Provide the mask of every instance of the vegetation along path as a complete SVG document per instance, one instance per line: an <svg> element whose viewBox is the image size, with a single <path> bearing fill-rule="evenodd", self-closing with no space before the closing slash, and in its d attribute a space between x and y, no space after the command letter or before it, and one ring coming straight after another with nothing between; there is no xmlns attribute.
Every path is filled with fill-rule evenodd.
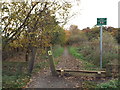
<svg viewBox="0 0 120 90"><path fill-rule="evenodd" d="M52 76L49 69L47 68L44 69L36 75L32 77L30 84L29 83L28 88L77 88L84 87L81 85L85 84L83 82L87 80L95 80L95 78L93 77L89 78L84 76L80 77L82 76L71 76L73 75L69 76L71 75L67 76L60 76L56 77ZM76 59L73 57L68 53L68 50L69 49L65 48L63 55L62 55L60 60L56 67L56 69L69 69L76 70L80 70L82 66L82 62L80 60Z"/></svg>

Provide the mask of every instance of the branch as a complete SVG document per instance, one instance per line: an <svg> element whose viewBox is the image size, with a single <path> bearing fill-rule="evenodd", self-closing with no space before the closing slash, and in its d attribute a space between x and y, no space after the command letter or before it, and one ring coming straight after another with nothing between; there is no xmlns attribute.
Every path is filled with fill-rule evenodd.
<svg viewBox="0 0 120 90"><path fill-rule="evenodd" d="M18 26L18 28L14 34L6 41L9 42L10 42L14 40L13 37L16 36L16 35L19 31L21 33L20 29L24 26L25 26L25 24L30 15L30 14L34 8L38 3L37 1L37 3L33 5L31 9L28 13L22 24L21 24L19 28Z"/></svg>

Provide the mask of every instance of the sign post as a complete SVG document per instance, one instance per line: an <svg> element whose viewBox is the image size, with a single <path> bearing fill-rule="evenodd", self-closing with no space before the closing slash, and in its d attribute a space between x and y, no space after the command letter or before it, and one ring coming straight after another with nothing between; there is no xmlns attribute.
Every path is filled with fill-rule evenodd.
<svg viewBox="0 0 120 90"><path fill-rule="evenodd" d="M53 76L57 76L58 75L55 68L53 55L52 54L52 46L50 46L46 49L48 50L48 54L50 67L51 72Z"/></svg>
<svg viewBox="0 0 120 90"><path fill-rule="evenodd" d="M102 29L102 25L106 25L107 23L107 18L97 18L97 25L100 25L100 67L102 70L102 36L103 30Z"/></svg>
<svg viewBox="0 0 120 90"><path fill-rule="evenodd" d="M102 70L102 34L103 30L102 29L102 24L100 27L100 67Z"/></svg>

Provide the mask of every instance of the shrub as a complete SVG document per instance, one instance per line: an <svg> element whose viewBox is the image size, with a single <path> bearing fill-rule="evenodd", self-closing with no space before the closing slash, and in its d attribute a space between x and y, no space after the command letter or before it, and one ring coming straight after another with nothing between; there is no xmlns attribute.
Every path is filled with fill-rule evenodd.
<svg viewBox="0 0 120 90"><path fill-rule="evenodd" d="M117 62L118 58L118 46L117 42L114 37L107 32L104 32L103 35L103 67L107 67L105 66L109 63L113 63ZM84 58L84 59L90 62L91 62L96 65L99 66L100 57L100 53L99 42L100 41L99 38L97 39L93 39L93 40L88 42L84 42L84 43L80 45L79 49L76 50L85 57Z"/></svg>

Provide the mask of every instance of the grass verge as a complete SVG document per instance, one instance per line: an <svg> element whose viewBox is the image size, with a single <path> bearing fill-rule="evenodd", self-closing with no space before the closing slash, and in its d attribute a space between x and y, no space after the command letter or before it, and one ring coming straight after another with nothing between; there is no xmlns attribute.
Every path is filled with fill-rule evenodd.
<svg viewBox="0 0 120 90"><path fill-rule="evenodd" d="M97 85L97 88L106 88L108 90L114 88L112 89L116 89L119 88L119 90L120 90L120 82L119 80L114 79L109 81L108 81L104 83L101 83Z"/></svg>
<svg viewBox="0 0 120 90"><path fill-rule="evenodd" d="M79 54L77 50L79 49L76 47L69 47L69 50L70 54L78 59L80 59L83 63L83 68L87 70L98 70L98 68L93 64L85 60L85 56L84 58L83 56L80 52Z"/></svg>

